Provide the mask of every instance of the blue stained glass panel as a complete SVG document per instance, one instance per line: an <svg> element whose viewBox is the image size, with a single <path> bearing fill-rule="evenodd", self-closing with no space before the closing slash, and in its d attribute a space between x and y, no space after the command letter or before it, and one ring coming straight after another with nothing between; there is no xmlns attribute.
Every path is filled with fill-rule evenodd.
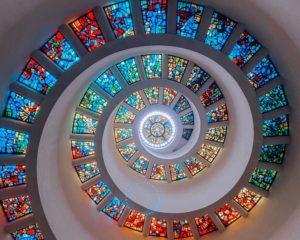
<svg viewBox="0 0 300 240"><path fill-rule="evenodd" d="M183 129L182 138L186 139L184 140L189 140L193 132L193 129Z"/></svg>
<svg viewBox="0 0 300 240"><path fill-rule="evenodd" d="M168 80L172 80L174 81L181 82L181 80L185 71L188 61L182 58L177 57L173 56L168 56Z"/></svg>
<svg viewBox="0 0 300 240"><path fill-rule="evenodd" d="M151 55L146 55L142 56L142 60L146 75L146 77L150 79L157 78L161 78L162 76L162 55L160 54L149 54Z"/></svg>
<svg viewBox="0 0 300 240"><path fill-rule="evenodd" d="M195 65L194 66L192 70L191 74L188 80L187 81L186 86L191 90L196 93L198 92L198 91L210 77L211 76L202 69L199 66Z"/></svg>
<svg viewBox="0 0 300 240"><path fill-rule="evenodd" d="M95 83L99 86L107 93L111 96L113 97L122 90L122 87L116 77L114 76L112 71L111 70L107 70L96 79Z"/></svg>
<svg viewBox="0 0 300 240"><path fill-rule="evenodd" d="M273 163L282 164L284 159L286 148L287 145L283 144L277 144L273 145L263 145L262 147L261 154L259 160L265 162Z"/></svg>
<svg viewBox="0 0 300 240"><path fill-rule="evenodd" d="M118 221L122 214L126 206L123 202L122 202L116 197L114 197L102 210L103 214L104 213L115 220Z"/></svg>
<svg viewBox="0 0 300 240"><path fill-rule="evenodd" d="M90 156L95 154L95 146L94 142L84 141L71 141L71 145L73 157L73 159L75 159Z"/></svg>
<svg viewBox="0 0 300 240"><path fill-rule="evenodd" d="M289 129L288 116L286 115L282 115L282 116L269 120L265 120L263 123L263 136L266 137L284 136L288 136L289 134Z"/></svg>
<svg viewBox="0 0 300 240"><path fill-rule="evenodd" d="M258 98L260 105L260 110L264 113L277 109L282 107L287 106L287 102L283 86L281 85L280 85L271 90L267 93L265 95L261 96Z"/></svg>
<svg viewBox="0 0 300 240"><path fill-rule="evenodd" d="M174 107L174 111L177 113L179 113L191 107L189 101L182 95L177 102Z"/></svg>
<svg viewBox="0 0 300 240"><path fill-rule="evenodd" d="M79 113L76 113L74 118L72 132L76 134L95 134L98 123L98 121L94 119Z"/></svg>
<svg viewBox="0 0 300 240"><path fill-rule="evenodd" d="M75 167L76 173L77 171L78 176L82 183L83 183L96 176L100 174L100 172L98 166L96 162L92 162L92 163L83 164L76 166Z"/></svg>
<svg viewBox="0 0 300 240"><path fill-rule="evenodd" d="M26 178L26 166L24 165L0 165L0 188L4 188L21 185L27 183Z"/></svg>
<svg viewBox="0 0 300 240"><path fill-rule="evenodd" d="M44 240L44 238L37 224L34 224L19 230L11 234L14 240Z"/></svg>
<svg viewBox="0 0 300 240"><path fill-rule="evenodd" d="M90 110L97 113L102 114L107 105L107 101L90 88L89 88L84 95L81 101L80 106L82 107Z"/></svg>
<svg viewBox="0 0 300 240"><path fill-rule="evenodd" d="M117 63L117 67L120 72L128 84L130 85L136 82L140 81L140 79L136 62L134 58L130 58L128 59L127 59L118 64Z"/></svg>
<svg viewBox="0 0 300 240"><path fill-rule="evenodd" d="M29 141L29 135L21 132L19 132L9 129L1 128L0 126L0 154L26 154L27 152L27 148Z"/></svg>
<svg viewBox="0 0 300 240"><path fill-rule="evenodd" d="M132 164L131 169L132 169L137 172L143 175L145 175L147 171L149 163L149 160L142 156L141 156Z"/></svg>
<svg viewBox="0 0 300 240"><path fill-rule="evenodd" d="M180 117L180 119L183 125L194 125L194 116L193 112L189 112L189 113L184 115Z"/></svg>

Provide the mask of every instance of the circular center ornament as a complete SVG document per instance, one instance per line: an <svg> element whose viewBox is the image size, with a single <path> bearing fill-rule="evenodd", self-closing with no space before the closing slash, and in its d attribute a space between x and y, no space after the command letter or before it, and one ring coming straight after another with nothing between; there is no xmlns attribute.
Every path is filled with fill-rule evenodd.
<svg viewBox="0 0 300 240"><path fill-rule="evenodd" d="M157 111L149 113L144 117L140 123L139 129L139 133L140 137L143 141L147 147L157 149L166 147L173 142L176 132L176 127L174 122L172 118L167 114L163 112Z"/></svg>

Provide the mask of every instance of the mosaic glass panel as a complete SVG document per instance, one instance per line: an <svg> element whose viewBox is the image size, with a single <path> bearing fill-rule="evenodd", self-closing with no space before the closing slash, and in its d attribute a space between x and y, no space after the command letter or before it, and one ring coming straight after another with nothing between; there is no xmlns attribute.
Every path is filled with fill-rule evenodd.
<svg viewBox="0 0 300 240"><path fill-rule="evenodd" d="M149 160L143 156L141 156L132 164L131 169L132 169L137 172L143 175L145 175L147 171L149 163Z"/></svg>
<svg viewBox="0 0 300 240"><path fill-rule="evenodd" d="M114 34L117 39L119 39L134 35L135 35L132 17L129 1L124 1L122 2L116 3L111 5L104 8L105 12L110 24Z"/></svg>
<svg viewBox="0 0 300 240"><path fill-rule="evenodd" d="M34 224L19 230L11 234L14 240L43 240L44 238L37 224Z"/></svg>
<svg viewBox="0 0 300 240"><path fill-rule="evenodd" d="M220 150L220 148L218 147L213 146L204 144L203 143L201 147L197 152L197 154L204 158L206 160L210 162L211 164L217 156Z"/></svg>
<svg viewBox="0 0 300 240"><path fill-rule="evenodd" d="M160 54L151 54L147 55L143 55L142 57L142 60L146 76L148 79L161 78L162 76L162 55Z"/></svg>
<svg viewBox="0 0 300 240"><path fill-rule="evenodd" d="M269 120L265 120L263 123L263 136L266 137L284 136L288 136L289 134L289 129L288 116L286 115L282 115L282 116Z"/></svg>
<svg viewBox="0 0 300 240"><path fill-rule="evenodd" d="M192 231L189 224L187 220L174 220L173 223L174 240L175 239L179 239L191 237L193 236Z"/></svg>
<svg viewBox="0 0 300 240"><path fill-rule="evenodd" d="M55 77L46 70L38 63L33 59L31 58L24 69L18 80L19 82L36 91L44 95L48 94L51 88L55 85L57 81Z"/></svg>
<svg viewBox="0 0 300 240"><path fill-rule="evenodd" d="M97 113L102 114L107 105L107 101L99 95L96 92L89 88L84 95L81 101L80 106L82 107L90 110Z"/></svg>
<svg viewBox="0 0 300 240"><path fill-rule="evenodd" d="M71 141L71 144L73 159L75 159L90 156L95 154L95 147L94 142L86 141Z"/></svg>
<svg viewBox="0 0 300 240"><path fill-rule="evenodd" d="M199 26L202 16L204 8L203 6L192 3L187 2L183 2L179 1L178 4L177 12L176 31L177 35L184 37L195 39Z"/></svg>
<svg viewBox="0 0 300 240"><path fill-rule="evenodd" d="M218 108L213 109L207 113L207 119L208 123L212 123L219 122L228 121L228 113L226 104L223 104L217 107Z"/></svg>
<svg viewBox="0 0 300 240"><path fill-rule="evenodd" d="M194 125L194 116L193 112L189 112L189 113L184 115L180 117L180 119L183 125Z"/></svg>
<svg viewBox="0 0 300 240"><path fill-rule="evenodd" d="M125 60L120 63L116 65L118 69L128 84L130 85L136 82L140 81L140 79L137 66L135 59L136 58L130 58L126 60Z"/></svg>
<svg viewBox="0 0 300 240"><path fill-rule="evenodd" d="M134 120L136 115L123 106L121 106L118 110L115 116L115 123L132 124Z"/></svg>
<svg viewBox="0 0 300 240"><path fill-rule="evenodd" d="M83 164L76 166L75 165L75 169L82 183L83 183L100 174L100 172L96 162L92 162L92 163Z"/></svg>
<svg viewBox="0 0 300 240"><path fill-rule="evenodd" d="M216 210L215 212L223 224L223 225L227 227L228 226L237 220L241 216L240 213L233 208L232 208L230 204L225 204L224 206Z"/></svg>
<svg viewBox="0 0 300 240"><path fill-rule="evenodd" d="M159 100L159 88L157 87L153 87L151 88L145 89L143 90L150 104L150 105L157 104Z"/></svg>
<svg viewBox="0 0 300 240"><path fill-rule="evenodd" d="M144 107L145 109L145 104L139 92L135 92L127 98L125 100L126 103L130 106L134 108L139 111L143 109Z"/></svg>
<svg viewBox="0 0 300 240"><path fill-rule="evenodd" d="M151 221L150 225L149 236L160 237L167 237L167 221L165 220L154 218L152 218Z"/></svg>
<svg viewBox="0 0 300 240"><path fill-rule="evenodd" d="M277 144L273 145L263 145L262 147L261 154L259 160L265 162L273 163L282 164L284 159L286 149L286 145L284 144Z"/></svg>
<svg viewBox="0 0 300 240"><path fill-rule="evenodd" d="M269 57L267 57L263 58L247 75L247 78L252 86L256 89L266 84L275 78L279 76L279 74L276 69Z"/></svg>
<svg viewBox="0 0 300 240"><path fill-rule="evenodd" d="M264 95L259 97L258 99L260 104L260 109L262 113L265 113L282 107L287 106L287 102L283 86L281 85L280 85L271 90Z"/></svg>
<svg viewBox="0 0 300 240"><path fill-rule="evenodd" d="M4 213L7 218L8 221L10 222L17 219L29 214L32 213L31 200L30 202L29 196L20 196L18 197L14 197L2 200L0 200L1 205Z"/></svg>
<svg viewBox="0 0 300 240"><path fill-rule="evenodd" d="M67 70L74 64L79 61L79 57L68 41L66 39L61 32L57 32L53 37L51 37L49 41L45 43L45 44L41 49L41 51L45 53L49 58L61 68L66 71Z"/></svg>
<svg viewBox="0 0 300 240"><path fill-rule="evenodd" d="M206 166L206 165L201 162L201 161L193 157L192 158L185 160L184 163L189 170L192 175L193 176L197 174L203 170Z"/></svg>
<svg viewBox="0 0 300 240"><path fill-rule="evenodd" d="M111 191L108 186L107 186L105 182L101 181L100 182L94 185L86 190L87 193L93 201L97 204L99 204Z"/></svg>
<svg viewBox="0 0 300 240"><path fill-rule="evenodd" d="M181 80L185 71L186 67L189 61L178 57L172 56L168 56L168 80L172 80L177 82L181 82Z"/></svg>
<svg viewBox="0 0 300 240"><path fill-rule="evenodd" d="M38 113L40 105L14 92L10 92L10 93L6 106L4 113L5 116L14 119L19 120L25 122L31 123L35 120L34 119Z"/></svg>
<svg viewBox="0 0 300 240"><path fill-rule="evenodd" d="M111 70L107 70L99 76L96 80L95 83L107 93L111 96L113 97L122 90L122 87L116 77L114 76L112 71Z"/></svg>
<svg viewBox="0 0 300 240"><path fill-rule="evenodd" d="M124 203L120 201L117 197L114 197L105 207L102 211L104 213L113 219L117 221L118 221L123 212L125 208L126 207Z"/></svg>
<svg viewBox="0 0 300 240"><path fill-rule="evenodd" d="M249 182L258 187L263 189L267 191L269 191L269 190L271 186L274 181L277 174L277 171L271 169L261 168L256 168L252 174L251 178L250 178Z"/></svg>
<svg viewBox="0 0 300 240"><path fill-rule="evenodd" d="M29 135L21 132L19 132L9 129L1 128L0 126L0 154L26 154L27 152L27 148L29 141Z"/></svg>
<svg viewBox="0 0 300 240"><path fill-rule="evenodd" d="M209 128L207 132L206 131L205 139L211 141L223 143L225 142L226 135L227 131L227 127L226 126L222 126L222 127Z"/></svg>
<svg viewBox="0 0 300 240"><path fill-rule="evenodd" d="M144 29L147 35L148 34L159 34L164 33L166 32L167 22L167 0L141 0L141 6L142 14L144 25Z"/></svg>
<svg viewBox="0 0 300 240"><path fill-rule="evenodd" d="M138 150L137 145L136 147L135 143L132 143L128 144L124 146L118 148L119 151L122 157L128 162L130 159Z"/></svg>
<svg viewBox="0 0 300 240"><path fill-rule="evenodd" d="M193 132L193 129L183 129L183 132L182 137L187 140L189 140Z"/></svg>
<svg viewBox="0 0 300 240"><path fill-rule="evenodd" d="M205 41L206 44L216 49L217 50L221 51L235 27L237 23L229 18L219 13L215 12L214 12L212 16L210 24Z"/></svg>
<svg viewBox="0 0 300 240"><path fill-rule="evenodd" d="M202 104L206 107L218 101L223 98L223 96L222 92L216 83L214 82L215 83L211 84L209 88L201 95L200 100Z"/></svg>
<svg viewBox="0 0 300 240"><path fill-rule="evenodd" d="M132 210L129 215L124 224L124 226L130 229L140 232L144 231L143 230L145 219L145 215L135 210Z"/></svg>
<svg viewBox="0 0 300 240"><path fill-rule="evenodd" d="M174 107L174 111L179 114L181 112L189 108L191 108L191 106L188 100L182 95L179 99Z"/></svg>
<svg viewBox="0 0 300 240"><path fill-rule="evenodd" d="M236 202L247 211L249 212L259 201L261 198L261 196L260 195L255 193L251 191L246 188L243 188L239 193L238 195L234 197L234 201Z"/></svg>
<svg viewBox="0 0 300 240"><path fill-rule="evenodd" d="M205 235L217 230L217 228L213 221L209 216L208 214L205 215L199 218L195 218L195 222L199 233L201 237L202 236Z"/></svg>
<svg viewBox="0 0 300 240"><path fill-rule="evenodd" d="M192 70L191 74L188 80L187 81L186 86L191 90L196 93L198 92L198 91L210 77L211 76L202 69L199 66L195 65L194 66Z"/></svg>
<svg viewBox="0 0 300 240"><path fill-rule="evenodd" d="M72 132L76 134L95 134L98 123L98 121L94 119L79 113L76 113L74 117Z"/></svg>
<svg viewBox="0 0 300 240"><path fill-rule="evenodd" d="M115 139L117 143L118 143L125 140L133 137L133 130L130 128L115 128L114 132L115 134Z"/></svg>
<svg viewBox="0 0 300 240"><path fill-rule="evenodd" d="M150 179L157 180L165 181L167 180L166 171L166 166L162 164L158 164L156 162L153 166L151 174Z"/></svg>
<svg viewBox="0 0 300 240"><path fill-rule="evenodd" d="M239 40L238 41L234 46L231 52L228 57L234 63L238 66L242 68L262 47L262 45L252 36L246 31L244 31L241 35Z"/></svg>
<svg viewBox="0 0 300 240"><path fill-rule="evenodd" d="M163 91L163 104L167 106L171 105L171 104L176 96L178 92L176 90L167 88L164 88Z"/></svg>
<svg viewBox="0 0 300 240"><path fill-rule="evenodd" d="M176 163L178 164L173 164L168 167L170 167L171 179L172 181L176 181L184 179L187 177L185 172L183 168L180 164L181 163Z"/></svg>
<svg viewBox="0 0 300 240"><path fill-rule="evenodd" d="M0 165L0 189L25 184L27 183L26 176L26 166L24 165Z"/></svg>

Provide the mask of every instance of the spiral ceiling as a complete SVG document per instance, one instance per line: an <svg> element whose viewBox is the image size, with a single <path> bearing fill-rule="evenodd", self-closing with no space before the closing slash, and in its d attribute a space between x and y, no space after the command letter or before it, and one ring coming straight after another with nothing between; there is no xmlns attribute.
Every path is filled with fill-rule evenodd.
<svg viewBox="0 0 300 240"><path fill-rule="evenodd" d="M243 24L199 1L135 0L103 1L90 10L76 16L66 16L67 20L50 36L44 38L44 44L32 52L22 70L12 83L4 98L3 113L0 122L0 202L6 221L5 231L14 239L70 239L76 237L59 231L65 226L91 229L90 239L105 239L106 235L103 231L108 226L118 231L118 239L136 239L160 237L169 239L221 237L224 232L255 213L254 208L263 209L263 204L272 193L272 187L280 178L289 139L289 118L290 110L284 85L285 81L272 59L272 55ZM55 221L70 215L80 223ZM90 221L99 223L99 229L88 226Z"/></svg>

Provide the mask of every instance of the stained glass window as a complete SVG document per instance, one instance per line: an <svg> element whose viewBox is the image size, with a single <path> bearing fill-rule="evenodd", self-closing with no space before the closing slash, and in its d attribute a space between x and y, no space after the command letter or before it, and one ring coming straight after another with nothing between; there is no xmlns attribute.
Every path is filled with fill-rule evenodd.
<svg viewBox="0 0 300 240"><path fill-rule="evenodd" d="M61 68L64 70L68 70L72 65L79 61L79 57L68 41L66 39L61 32L57 32L53 37L51 37L49 41L45 43L45 44L41 49L42 53L43 52L53 61Z"/></svg>
<svg viewBox="0 0 300 240"><path fill-rule="evenodd" d="M149 160L143 156L141 156L132 164L131 169L132 169L139 173L143 175L145 175L147 171L149 163Z"/></svg>
<svg viewBox="0 0 300 240"><path fill-rule="evenodd" d="M208 89L201 95L200 100L202 104L206 107L218 101L223 98L223 96L222 92L216 83L214 81L214 83L210 85Z"/></svg>
<svg viewBox="0 0 300 240"><path fill-rule="evenodd" d="M175 106L174 107L174 111L179 114L181 112L182 112L187 109L191 107L189 101L182 95L179 99Z"/></svg>
<svg viewBox="0 0 300 240"><path fill-rule="evenodd" d="M165 220L154 218L152 218L151 221L150 225L149 236L160 237L167 237L167 221Z"/></svg>
<svg viewBox="0 0 300 240"><path fill-rule="evenodd" d="M143 90L150 104L150 105L157 104L159 100L159 88L157 87L153 87L151 88L145 89Z"/></svg>
<svg viewBox="0 0 300 240"><path fill-rule="evenodd" d="M14 197L2 200L0 200L3 210L9 222L17 219L24 216L29 214L32 213L31 200L30 202L29 196L20 196L18 197Z"/></svg>
<svg viewBox="0 0 300 240"><path fill-rule="evenodd" d="M94 142L84 141L71 141L71 144L73 159L75 159L90 156L95 154L95 149Z"/></svg>
<svg viewBox="0 0 300 240"><path fill-rule="evenodd" d="M98 121L94 119L79 113L76 113L74 117L72 132L76 134L95 134L98 123Z"/></svg>
<svg viewBox="0 0 300 240"><path fill-rule="evenodd" d="M178 92L176 90L167 88L164 88L163 91L163 104L168 106L171 105L171 104L176 96Z"/></svg>
<svg viewBox="0 0 300 240"><path fill-rule="evenodd" d="M203 143L201 147L197 152L197 154L204 158L206 160L210 162L211 164L217 156L220 150L220 148L218 147L213 146L204 144Z"/></svg>
<svg viewBox="0 0 300 240"><path fill-rule="evenodd" d="M39 109L39 104L36 103L14 92L10 92L10 93L5 110L4 115L7 117L11 118L25 122L31 123L35 120L34 119L38 113Z"/></svg>
<svg viewBox="0 0 300 240"><path fill-rule="evenodd" d="M230 60L234 62L237 66L242 67L262 48L262 45L252 36L246 31L245 31L241 34L240 38L235 45L232 50L228 57L229 57Z"/></svg>
<svg viewBox="0 0 300 240"><path fill-rule="evenodd" d="M265 120L263 123L263 136L266 137L284 136L288 136L289 134L289 126L288 119L287 115L282 115L282 116L269 120Z"/></svg>
<svg viewBox="0 0 300 240"><path fill-rule="evenodd" d="M180 117L180 119L183 125L194 125L194 116L193 112L191 112L185 115Z"/></svg>
<svg viewBox="0 0 300 240"><path fill-rule="evenodd" d="M236 25L236 22L235 22L229 18L219 13L215 12L214 12L212 16L210 24L205 41L207 45L211 46L217 50L221 51L223 47L227 41L233 30Z"/></svg>
<svg viewBox="0 0 300 240"><path fill-rule="evenodd" d="M129 124L133 123L134 120L136 115L134 114L126 108L123 106L121 106L118 110L115 116L115 123L118 123Z"/></svg>
<svg viewBox="0 0 300 240"><path fill-rule="evenodd" d="M223 225L227 227L228 226L237 220L241 216L238 211L237 211L233 208L232 208L230 204L225 204L224 206L219 209L218 208L215 212L221 221L222 221Z"/></svg>
<svg viewBox="0 0 300 240"><path fill-rule="evenodd" d="M269 191L269 190L271 186L274 181L277 174L277 171L271 169L261 168L256 168L252 174L251 178L250 178L249 182L258 187L263 189L267 191Z"/></svg>
<svg viewBox="0 0 300 240"><path fill-rule="evenodd" d="M238 195L234 197L234 201L236 202L247 211L249 212L258 202L261 198L261 196L260 195L255 193L251 191L246 188L243 188L239 193Z"/></svg>
<svg viewBox="0 0 300 240"><path fill-rule="evenodd" d="M104 110L107 105L107 101L96 93L96 92L89 88L84 95L84 96L81 101L80 106L90 110L97 113L102 114Z"/></svg>
<svg viewBox="0 0 300 240"><path fill-rule="evenodd" d="M132 143L128 144L118 148L119 151L122 157L127 161L131 160L130 159L138 150L137 145L136 147L135 143Z"/></svg>
<svg viewBox="0 0 300 240"><path fill-rule="evenodd" d="M130 58L128 59L127 59L118 64L117 63L117 67L120 72L128 84L130 85L136 82L140 81L140 79L136 62L134 58Z"/></svg>
<svg viewBox="0 0 300 240"><path fill-rule="evenodd" d="M168 80L172 80L177 82L181 82L181 80L185 71L188 61L184 59L178 57L172 56L168 56Z"/></svg>
<svg viewBox="0 0 300 240"><path fill-rule="evenodd" d="M175 239L179 239L191 237L193 236L190 226L187 220L181 220L183 221L178 220L174 220L173 223L174 240Z"/></svg>
<svg viewBox="0 0 300 240"><path fill-rule="evenodd" d="M133 137L133 130L130 128L115 128L114 133L115 131L115 139L117 143L118 143L125 140Z"/></svg>
<svg viewBox="0 0 300 240"><path fill-rule="evenodd" d="M157 180L165 181L167 180L166 171L166 166L162 164L158 164L156 162L153 166L151 174L150 179Z"/></svg>
<svg viewBox="0 0 300 240"><path fill-rule="evenodd" d="M114 197L105 207L102 211L104 213L113 219L117 221L118 221L123 212L125 208L126 207L124 203L120 201L117 197Z"/></svg>
<svg viewBox="0 0 300 240"><path fill-rule="evenodd" d="M0 126L0 154L26 154L27 152L27 148L29 141L29 135L21 132L19 132L9 129L1 128Z"/></svg>
<svg viewBox="0 0 300 240"><path fill-rule="evenodd" d="M183 132L182 137L187 140L189 140L193 132L193 129L183 129Z"/></svg>
<svg viewBox="0 0 300 240"><path fill-rule="evenodd" d="M34 224L19 230L11 234L14 239L15 240L43 240L44 238L37 224Z"/></svg>
<svg viewBox="0 0 300 240"><path fill-rule="evenodd" d="M202 236L217 230L217 228L213 221L209 216L208 214L207 214L203 216L199 218L200 217L195 218L195 222L198 229L199 234Z"/></svg>
<svg viewBox="0 0 300 240"><path fill-rule="evenodd" d="M119 39L126 37L131 36L135 34L134 29L131 11L129 1L125 1L117 3L111 5L104 8L105 10L106 15L110 23L112 29L116 38Z"/></svg>
<svg viewBox="0 0 300 240"><path fill-rule="evenodd" d="M82 183L83 183L96 176L100 174L100 172L96 162L92 162L92 163L83 164L76 166L75 165L75 169Z"/></svg>
<svg viewBox="0 0 300 240"><path fill-rule="evenodd" d="M157 34L164 33L166 32L167 22L167 0L141 0L141 7L144 25L144 27L146 34Z"/></svg>
<svg viewBox="0 0 300 240"><path fill-rule="evenodd" d="M281 85L280 85L271 90L264 95L259 97L258 99L260 104L260 110L264 113L283 107L287 105L287 102L283 86Z"/></svg>
<svg viewBox="0 0 300 240"><path fill-rule="evenodd" d="M247 75L247 77L251 85L256 89L266 84L275 78L279 76L279 74L276 69L269 57L266 57L262 59Z"/></svg>
<svg viewBox="0 0 300 240"><path fill-rule="evenodd" d="M263 145L262 147L261 154L259 160L265 162L275 163L282 164L284 159L286 149L286 145L284 144L277 144L273 145Z"/></svg>
<svg viewBox="0 0 300 240"><path fill-rule="evenodd" d="M192 175L193 176L197 174L203 170L206 166L207 165L205 165L199 160L193 157L192 158L185 160L184 163L189 170Z"/></svg>
<svg viewBox="0 0 300 240"><path fill-rule="evenodd" d="M227 127L225 126L220 126L222 127L209 128L207 132L206 131L205 139L208 140L216 142L224 143L225 141L227 131Z"/></svg>
<svg viewBox="0 0 300 240"><path fill-rule="evenodd" d="M162 76L162 55L160 54L152 54L148 55L144 55L142 56L142 60L146 75L146 77L150 79L157 78L161 78Z"/></svg>
<svg viewBox="0 0 300 240"><path fill-rule="evenodd" d="M213 109L207 113L207 119L208 123L220 122L224 121L228 121L228 113L226 104L223 104L217 107L218 108Z"/></svg>
<svg viewBox="0 0 300 240"><path fill-rule="evenodd" d="M132 229L136 231L142 232L143 230L145 219L145 215L135 210L132 210L129 215L124 224L124 226L130 229Z"/></svg>
<svg viewBox="0 0 300 240"><path fill-rule="evenodd" d="M177 14L176 33L181 36L190 38L195 39L199 26L202 16L204 8L203 6L192 3L186 2L180 2L182 1L178 2Z"/></svg>
<svg viewBox="0 0 300 240"><path fill-rule="evenodd" d="M202 69L199 66L195 65L194 66L192 70L191 74L188 80L187 81L186 86L191 90L196 93L198 92L198 91L210 77L211 76Z"/></svg>
<svg viewBox="0 0 300 240"><path fill-rule="evenodd" d="M178 164L173 164L168 167L170 167L171 179L173 181L181 180L186 178L187 177L185 172L183 168L180 164L181 163L176 163Z"/></svg>
<svg viewBox="0 0 300 240"><path fill-rule="evenodd" d="M52 75L33 59L31 58L24 69L18 80L18 81L32 89L42 94L46 95L55 84L57 80L56 79L56 78Z"/></svg>
<svg viewBox="0 0 300 240"><path fill-rule="evenodd" d="M96 80L95 83L100 87L107 93L111 96L113 97L122 90L122 87L116 77L114 76L112 71L111 70L107 70L99 76Z"/></svg>
<svg viewBox="0 0 300 240"><path fill-rule="evenodd" d="M88 13L72 22L70 25L72 29L78 37L88 50L88 51L92 51L97 48L98 48L105 44L105 40L103 36L102 32L96 19L95 15L92 11L88 12Z"/></svg>
<svg viewBox="0 0 300 240"><path fill-rule="evenodd" d="M0 165L0 188L4 188L21 185L27 183L25 169L26 171L26 166L24 165Z"/></svg>
<svg viewBox="0 0 300 240"><path fill-rule="evenodd" d="M93 201L97 204L99 204L111 191L106 184L102 181L100 181L100 182L94 185L86 190L87 193Z"/></svg>
<svg viewBox="0 0 300 240"><path fill-rule="evenodd" d="M139 92L135 92L127 98L125 100L126 103L130 106L134 108L139 111L143 109L145 106L145 104Z"/></svg>

